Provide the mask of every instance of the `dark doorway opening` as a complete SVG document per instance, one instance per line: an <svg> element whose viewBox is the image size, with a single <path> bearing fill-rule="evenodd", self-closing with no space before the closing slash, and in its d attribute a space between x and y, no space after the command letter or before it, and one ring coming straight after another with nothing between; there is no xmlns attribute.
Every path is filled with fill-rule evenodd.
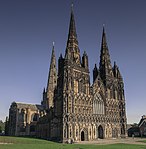
<svg viewBox="0 0 146 149"><path fill-rule="evenodd" d="M100 125L98 128L98 138L103 139L103 127Z"/></svg>
<svg viewBox="0 0 146 149"><path fill-rule="evenodd" d="M121 129L121 134L124 135L125 135L125 127L123 123Z"/></svg>
<svg viewBox="0 0 146 149"><path fill-rule="evenodd" d="M115 128L113 128L112 131L112 136L113 138L117 138L118 136L118 130Z"/></svg>
<svg viewBox="0 0 146 149"><path fill-rule="evenodd" d="M83 130L81 133L81 141L85 141L85 135Z"/></svg>

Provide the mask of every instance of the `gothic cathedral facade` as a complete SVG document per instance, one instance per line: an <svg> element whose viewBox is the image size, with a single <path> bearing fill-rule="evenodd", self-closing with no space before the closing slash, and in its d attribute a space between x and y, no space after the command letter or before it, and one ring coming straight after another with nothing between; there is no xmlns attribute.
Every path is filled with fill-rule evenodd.
<svg viewBox="0 0 146 149"><path fill-rule="evenodd" d="M93 72L93 85L90 84L90 78L88 60L88 56L86 52L84 52L81 58L78 42L75 23L74 14L72 8L71 14L68 37L66 49L64 57L61 54L58 60L58 72L56 65L56 60L55 53L53 45L50 67L47 87L44 89L43 96L43 100L37 111L38 115L38 119L35 125L35 135L38 137L53 140L58 140L64 142L70 139L74 141L94 140L98 139L109 138L126 137L126 124L127 126L126 117L125 101L124 90L124 86L123 79L121 75L120 71L116 63L112 66L109 52L106 40L106 35L104 27L103 28L99 68L97 68L96 63Z"/></svg>

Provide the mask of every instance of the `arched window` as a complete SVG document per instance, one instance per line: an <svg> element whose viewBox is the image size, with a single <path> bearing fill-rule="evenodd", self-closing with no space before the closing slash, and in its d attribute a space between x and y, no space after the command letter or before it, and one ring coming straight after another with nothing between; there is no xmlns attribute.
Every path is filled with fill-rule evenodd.
<svg viewBox="0 0 146 149"><path fill-rule="evenodd" d="M86 89L85 78L84 79L80 79L78 83L78 92L81 93L86 93Z"/></svg>
<svg viewBox="0 0 146 149"><path fill-rule="evenodd" d="M72 128L70 126L70 138L72 135Z"/></svg>
<svg viewBox="0 0 146 149"><path fill-rule="evenodd" d="M31 121L38 121L38 117L39 118L37 113L33 113L35 114L32 114L31 119Z"/></svg>
<svg viewBox="0 0 146 149"><path fill-rule="evenodd" d="M96 131L94 127L93 135L95 136Z"/></svg>
<svg viewBox="0 0 146 149"><path fill-rule="evenodd" d="M93 114L104 114L104 102L99 93L94 96L93 105Z"/></svg>
<svg viewBox="0 0 146 149"><path fill-rule="evenodd" d="M25 110L23 109L21 109L21 111L19 115L19 121L21 122L25 122Z"/></svg>
<svg viewBox="0 0 146 149"><path fill-rule="evenodd" d="M76 137L78 137L78 129L76 129Z"/></svg>
<svg viewBox="0 0 146 149"><path fill-rule="evenodd" d="M65 139L66 137L67 133L66 135L67 129L65 125L64 130L64 135Z"/></svg>

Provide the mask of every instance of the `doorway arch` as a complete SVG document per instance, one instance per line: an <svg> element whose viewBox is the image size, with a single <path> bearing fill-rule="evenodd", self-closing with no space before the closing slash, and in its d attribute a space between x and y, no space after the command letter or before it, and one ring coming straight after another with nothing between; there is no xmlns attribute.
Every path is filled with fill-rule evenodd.
<svg viewBox="0 0 146 149"><path fill-rule="evenodd" d="M100 125L98 128L98 138L103 139L103 127Z"/></svg>
<svg viewBox="0 0 146 149"><path fill-rule="evenodd" d="M88 139L88 133L87 128L83 128L80 132L80 140L83 141L87 141Z"/></svg>
<svg viewBox="0 0 146 149"><path fill-rule="evenodd" d="M85 141L85 134L83 130L81 133L81 141Z"/></svg>

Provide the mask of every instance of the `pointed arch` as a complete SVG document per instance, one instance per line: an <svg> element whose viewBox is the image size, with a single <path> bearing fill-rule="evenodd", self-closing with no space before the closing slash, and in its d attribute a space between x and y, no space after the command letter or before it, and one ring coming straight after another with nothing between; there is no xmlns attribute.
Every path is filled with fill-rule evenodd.
<svg viewBox="0 0 146 149"><path fill-rule="evenodd" d="M99 124L98 131L98 138L103 139L104 137L104 131L102 126L100 125Z"/></svg>
<svg viewBox="0 0 146 149"><path fill-rule="evenodd" d="M40 116L36 113L33 113L31 116L31 121L38 121L39 117Z"/></svg>
<svg viewBox="0 0 146 149"><path fill-rule="evenodd" d="M84 131L81 131L81 141L85 141L85 135Z"/></svg>
<svg viewBox="0 0 146 149"><path fill-rule="evenodd" d="M80 136L80 140L83 141L87 141L88 139L88 133L87 129L83 128L82 130L81 128Z"/></svg>

